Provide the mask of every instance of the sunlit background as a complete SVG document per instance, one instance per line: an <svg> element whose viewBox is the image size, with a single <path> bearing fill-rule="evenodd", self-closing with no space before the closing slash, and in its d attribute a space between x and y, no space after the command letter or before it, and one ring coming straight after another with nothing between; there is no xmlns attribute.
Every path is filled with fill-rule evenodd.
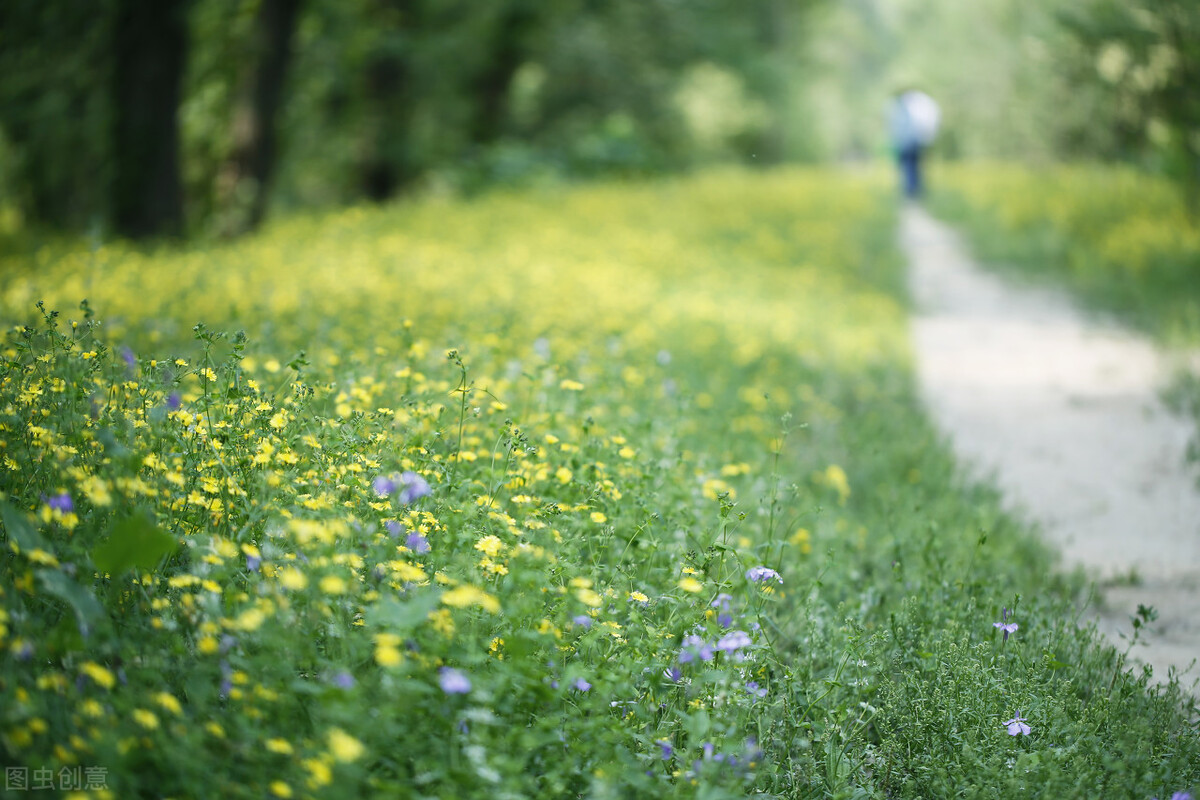
<svg viewBox="0 0 1200 800"><path fill-rule="evenodd" d="M932 157L943 159L1122 160L1195 184L1200 143L1200 7L1188 0L703 0L493 0L196 0L166 3L155 0L9 0L0 9L0 229L6 238L35 228L109 235L232 235L255 228L269 214L300 207L324 207L420 192L469 192L490 186L603 175L667 173L721 161L770 166L781 162L860 161L887 157L884 103L900 87L921 87L942 105L945 125Z"/></svg>

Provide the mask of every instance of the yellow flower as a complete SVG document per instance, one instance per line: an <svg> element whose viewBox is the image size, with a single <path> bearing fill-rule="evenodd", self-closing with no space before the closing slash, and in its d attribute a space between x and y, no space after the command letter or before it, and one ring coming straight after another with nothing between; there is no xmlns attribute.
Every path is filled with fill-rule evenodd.
<svg viewBox="0 0 1200 800"><path fill-rule="evenodd" d="M801 528L788 540L793 544L798 546L802 554L810 554L812 550L811 539L811 534L806 528Z"/></svg>
<svg viewBox="0 0 1200 800"><path fill-rule="evenodd" d="M337 761L344 763L348 763L359 759L365 753L365 746L357 739L339 728L331 728L327 737L330 752Z"/></svg>
<svg viewBox="0 0 1200 800"><path fill-rule="evenodd" d="M403 656L399 648L402 639L397 635L385 632L376 634L374 638L376 643L375 658L376 662L382 667L388 668L398 666L403 662Z"/></svg>
<svg viewBox="0 0 1200 800"><path fill-rule="evenodd" d="M452 636L455 630L455 624L450 610L442 608L430 613L428 617L430 623L435 630L444 636Z"/></svg>
<svg viewBox="0 0 1200 800"><path fill-rule="evenodd" d="M147 730L153 730L157 729L159 725L159 721L156 715L152 712L145 709L138 708L133 710L132 715L135 722Z"/></svg>
<svg viewBox="0 0 1200 800"><path fill-rule="evenodd" d="M101 718L104 714L104 708L98 701L89 698L80 704L80 712L84 715L91 718Z"/></svg>
<svg viewBox="0 0 1200 800"><path fill-rule="evenodd" d="M348 588L346 582L342 577L331 575L327 575L322 578L319 583L320 590L325 594L336 595L344 594Z"/></svg>
<svg viewBox="0 0 1200 800"><path fill-rule="evenodd" d="M155 695L155 700L161 707L177 716L182 715L182 707L178 700L171 694L164 691Z"/></svg>
<svg viewBox="0 0 1200 800"><path fill-rule="evenodd" d="M598 608L603 605L603 599L594 590L587 588L578 588L576 591L576 597L584 604L594 608Z"/></svg>
<svg viewBox="0 0 1200 800"><path fill-rule="evenodd" d="M840 503L844 505L851 492L846 472L839 465L830 465L824 472L822 476L825 483L836 490L838 494Z"/></svg>
<svg viewBox="0 0 1200 800"><path fill-rule="evenodd" d="M293 751L293 747L287 740L280 738L273 738L266 741L264 745L267 750L273 753L285 755L290 755Z"/></svg>
<svg viewBox="0 0 1200 800"><path fill-rule="evenodd" d="M462 585L444 593L440 599L443 604L458 608L463 608L469 606L477 606L492 614L500 613L500 604L496 598L480 589L470 585Z"/></svg>
<svg viewBox="0 0 1200 800"><path fill-rule="evenodd" d="M375 656L376 663L381 667L388 668L399 666L403 661L403 655L399 649L393 646L386 646L380 645L376 647Z"/></svg>
<svg viewBox="0 0 1200 800"><path fill-rule="evenodd" d="M88 675L95 683L103 688L110 690L115 686L116 680L112 672L96 663L89 661L84 663L80 667L80 671Z"/></svg>
<svg viewBox="0 0 1200 800"><path fill-rule="evenodd" d="M257 608L250 608L239 615L232 625L238 629L244 631L253 631L259 629L267 617L263 611Z"/></svg>
<svg viewBox="0 0 1200 800"><path fill-rule="evenodd" d="M303 590L307 585L307 578L301 571L294 567L286 567L280 571L278 577L280 585L289 590Z"/></svg>
<svg viewBox="0 0 1200 800"><path fill-rule="evenodd" d="M605 514L599 511L590 513L590 517L592 521L598 524L602 524L607 522L607 518Z"/></svg>
<svg viewBox="0 0 1200 800"><path fill-rule="evenodd" d="M583 384L577 381L569 379L565 379L560 382L560 388L569 391L581 391L585 388Z"/></svg>
<svg viewBox="0 0 1200 800"><path fill-rule="evenodd" d="M304 760L303 765L308 771L310 775L308 783L311 788L316 789L328 785L332 782L332 770L325 762L315 758L312 758Z"/></svg>
<svg viewBox="0 0 1200 800"><path fill-rule="evenodd" d="M478 540L473 547L491 557L499 555L505 548L503 543L496 535L487 535Z"/></svg>
<svg viewBox="0 0 1200 800"><path fill-rule="evenodd" d="M56 557L52 554L39 548L34 548L27 553L27 558L34 563L52 567L57 567L59 563Z"/></svg>
<svg viewBox="0 0 1200 800"><path fill-rule="evenodd" d="M704 587L702 583L694 578L688 576L680 579L678 583L679 588L690 593L698 593L702 591Z"/></svg>
<svg viewBox="0 0 1200 800"><path fill-rule="evenodd" d="M270 783L269 786L271 792L274 796L285 799L292 797L292 790L288 784L279 780L275 780Z"/></svg>

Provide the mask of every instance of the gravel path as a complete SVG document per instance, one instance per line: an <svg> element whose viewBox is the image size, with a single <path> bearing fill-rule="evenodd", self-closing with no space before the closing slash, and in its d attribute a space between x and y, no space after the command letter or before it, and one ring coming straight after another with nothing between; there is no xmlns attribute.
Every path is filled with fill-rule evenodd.
<svg viewBox="0 0 1200 800"><path fill-rule="evenodd" d="M1063 294L1011 284L975 265L953 231L911 204L901 212L901 245L909 258L909 286L915 308L911 327L921 395L936 424L948 435L961 459L1000 487L1013 511L1036 524L1045 538L1062 552L1065 567L1083 566L1096 578L1100 596L1088 611L1117 647L1125 648L1119 636L1132 634L1130 618L1140 604L1153 605L1160 614L1132 655L1154 666L1156 678L1165 678L1169 666L1184 671L1200 654L1200 498L1193 469L1183 460L1190 424L1166 411L1158 397L1172 366L1147 340L1081 311ZM1199 665L1185 675L1188 686L1200 673Z"/></svg>

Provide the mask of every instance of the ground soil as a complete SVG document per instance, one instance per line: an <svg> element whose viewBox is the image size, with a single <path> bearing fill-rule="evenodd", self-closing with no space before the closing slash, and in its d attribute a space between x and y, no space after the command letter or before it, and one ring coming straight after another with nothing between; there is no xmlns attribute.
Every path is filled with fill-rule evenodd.
<svg viewBox="0 0 1200 800"><path fill-rule="evenodd" d="M975 264L956 233L914 204L902 211L900 241L909 261L909 284L913 303L912 340L922 399L935 422L948 437L968 470L1000 487L1012 512L1028 520L1062 555L1064 569L1083 567L1095 582L1097 596L1082 614L1123 650L1133 632L1131 620L1139 604L1155 607L1159 616L1140 637L1130 656L1153 666L1157 679L1166 679L1170 667L1184 673L1183 684L1191 687L1200 675L1200 666L1190 666L1200 655L1200 493L1197 489L1197 467L1186 462L1185 449L1195 427L1166 410L1160 394L1181 361L1156 349L1151 342L1099 316L1084 312L1063 293L1016 284Z"/></svg>

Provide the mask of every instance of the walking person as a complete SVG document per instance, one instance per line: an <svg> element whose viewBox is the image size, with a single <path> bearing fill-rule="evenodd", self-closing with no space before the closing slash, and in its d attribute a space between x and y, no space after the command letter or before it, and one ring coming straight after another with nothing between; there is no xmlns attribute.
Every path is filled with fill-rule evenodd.
<svg viewBox="0 0 1200 800"><path fill-rule="evenodd" d="M937 103L928 95L915 89L907 89L897 93L890 104L889 117L891 140L900 171L903 191L906 197L916 199L923 193L924 187L921 172L922 156L936 136L940 119L940 110Z"/></svg>

